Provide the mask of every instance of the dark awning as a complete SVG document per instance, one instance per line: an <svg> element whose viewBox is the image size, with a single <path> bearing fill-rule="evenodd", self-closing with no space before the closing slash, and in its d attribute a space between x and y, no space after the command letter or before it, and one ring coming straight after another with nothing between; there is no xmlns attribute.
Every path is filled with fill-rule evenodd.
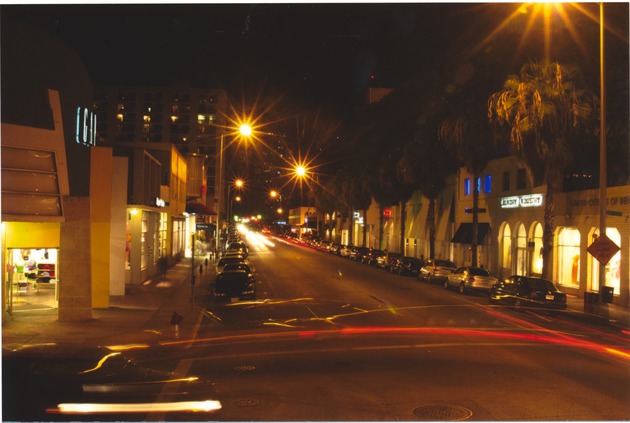
<svg viewBox="0 0 630 423"><path fill-rule="evenodd" d="M472 235L473 223L461 223L454 236L451 241L453 243L472 244ZM483 223L479 222L477 232L477 245L482 244L489 230L489 223Z"/></svg>
<svg viewBox="0 0 630 423"><path fill-rule="evenodd" d="M192 202L188 202L190 203L186 203L186 213L192 214L205 215L216 215L216 212L215 212L210 208L200 203Z"/></svg>

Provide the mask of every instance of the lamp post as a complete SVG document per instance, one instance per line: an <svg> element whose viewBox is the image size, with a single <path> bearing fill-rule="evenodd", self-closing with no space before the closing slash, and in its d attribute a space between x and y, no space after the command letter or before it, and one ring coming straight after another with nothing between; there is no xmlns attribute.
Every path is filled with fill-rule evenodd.
<svg viewBox="0 0 630 423"><path fill-rule="evenodd" d="M224 132L222 131L220 135L219 158L219 168L218 183L216 219L215 238L215 260L218 260L220 251L220 244L221 220L222 197L223 191L223 165L224 143Z"/></svg>
<svg viewBox="0 0 630 423"><path fill-rule="evenodd" d="M604 34L604 3L600 2L599 6L600 22L600 41L599 45L600 49L600 177L599 208L600 218L599 222L600 230L600 235L606 235L607 183L607 166L606 143L606 127L605 76ZM600 263L599 269L600 299L603 292L602 288L606 286L606 266Z"/></svg>
<svg viewBox="0 0 630 423"><path fill-rule="evenodd" d="M218 182L217 205L217 213L215 249L216 253L215 257L218 257L220 245L220 236L222 223L221 220L221 212L223 207L224 173L224 140L225 134L222 130L220 136L219 157ZM238 135L243 138L251 138L253 133L253 129L251 125L247 123L241 123L238 128Z"/></svg>

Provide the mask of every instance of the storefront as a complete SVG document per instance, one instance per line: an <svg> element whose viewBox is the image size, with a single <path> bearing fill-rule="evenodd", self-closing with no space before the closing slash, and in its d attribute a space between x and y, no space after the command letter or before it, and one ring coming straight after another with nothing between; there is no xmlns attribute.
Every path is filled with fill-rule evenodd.
<svg viewBox="0 0 630 423"><path fill-rule="evenodd" d="M40 223L20 222L2 222L3 262L4 266L3 285L4 310L10 314L41 309L58 308L59 302L60 270L59 266L60 224L55 222Z"/></svg>
<svg viewBox="0 0 630 423"><path fill-rule="evenodd" d="M580 295L585 292L599 292L601 288L599 277L599 262L587 249L599 237L599 211L598 192L590 190L577 192L559 193L555 196L556 212L553 250L551 259L552 279L563 291L575 295ZM542 194L529 194L518 197L510 197L500 198L496 204L488 203L491 214L499 228L496 253L499 266L496 273L500 277L506 277L512 274L518 274L540 276L542 272L542 243L544 211ZM627 187L610 187L607 193L608 208L615 213L607 218L606 236L621 249L605 264L606 286L613 288L614 301L627 306L630 288L629 279L630 267L622 265L630 260L630 227L627 223L630 201ZM530 201L535 197L535 203Z"/></svg>
<svg viewBox="0 0 630 423"><path fill-rule="evenodd" d="M58 308L58 280L59 269L57 259L59 249L51 248L15 248L7 250L7 288L6 309L11 313L26 309L31 310L35 308Z"/></svg>

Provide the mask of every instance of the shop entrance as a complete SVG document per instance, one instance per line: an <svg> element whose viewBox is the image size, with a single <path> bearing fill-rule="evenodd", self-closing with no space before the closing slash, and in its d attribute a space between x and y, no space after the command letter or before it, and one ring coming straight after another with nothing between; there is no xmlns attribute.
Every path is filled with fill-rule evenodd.
<svg viewBox="0 0 630 423"><path fill-rule="evenodd" d="M9 313L13 313L43 309L58 308L58 249L50 248L15 248L7 250L7 274L5 290L6 294L6 309Z"/></svg>

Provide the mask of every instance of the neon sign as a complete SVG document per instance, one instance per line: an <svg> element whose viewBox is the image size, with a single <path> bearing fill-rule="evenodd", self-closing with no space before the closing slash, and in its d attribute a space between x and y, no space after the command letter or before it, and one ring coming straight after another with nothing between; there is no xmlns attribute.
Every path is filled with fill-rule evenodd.
<svg viewBox="0 0 630 423"><path fill-rule="evenodd" d="M543 194L530 194L528 195L505 197L501 198L500 207L503 208L536 207L540 207L543 203Z"/></svg>
<svg viewBox="0 0 630 423"><path fill-rule="evenodd" d="M76 143L87 146L94 146L96 143L96 127L97 121L96 114L84 107L77 107L76 134Z"/></svg>

